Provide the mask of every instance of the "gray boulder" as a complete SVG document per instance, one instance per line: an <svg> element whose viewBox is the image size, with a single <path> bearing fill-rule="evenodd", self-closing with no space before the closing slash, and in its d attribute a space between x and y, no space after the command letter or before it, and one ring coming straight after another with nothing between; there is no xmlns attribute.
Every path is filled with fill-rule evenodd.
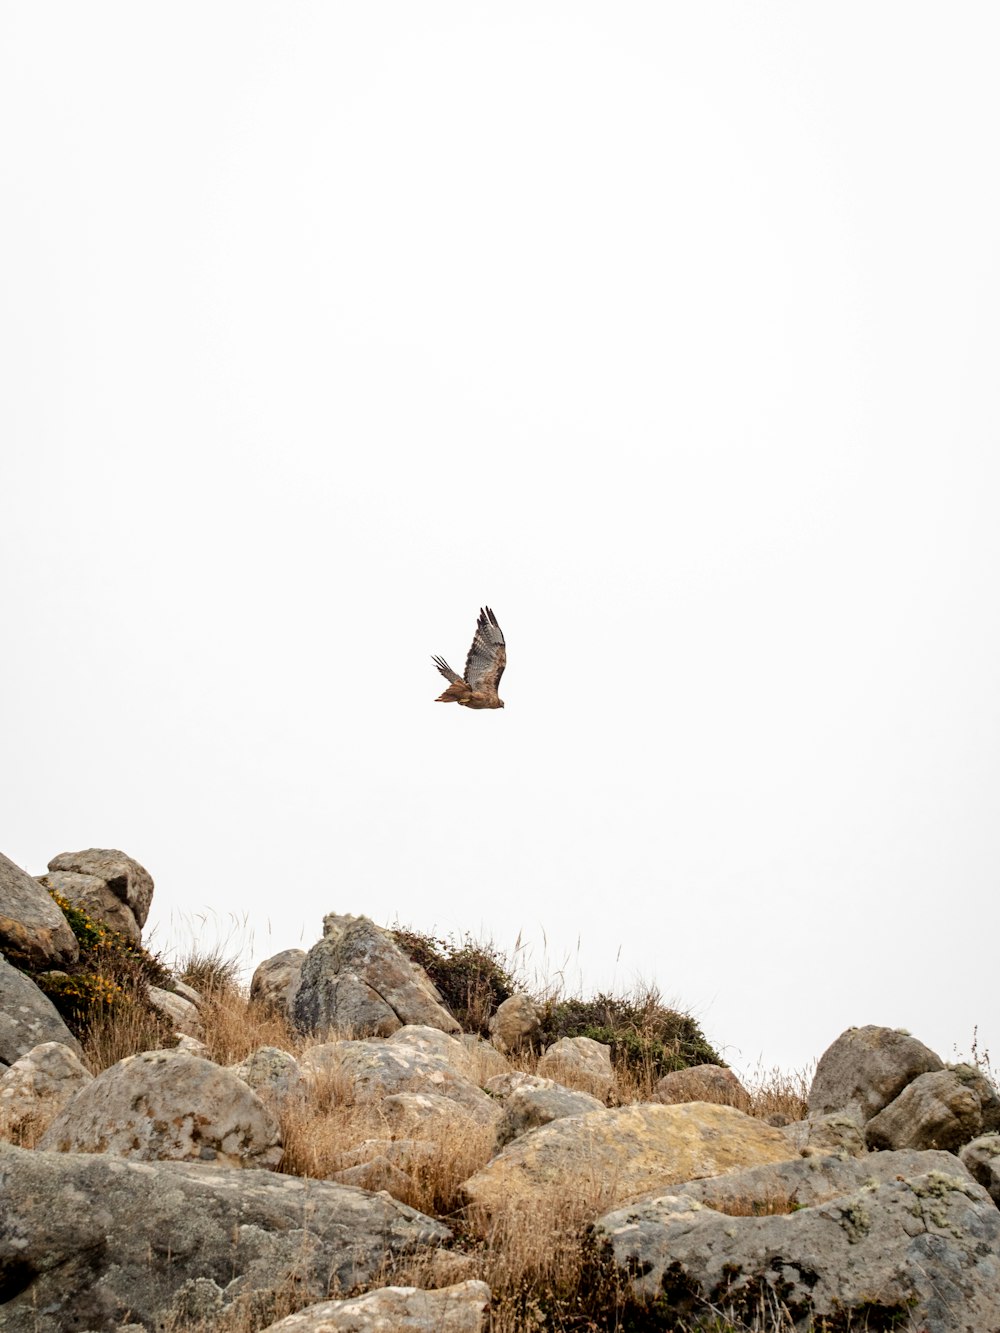
<svg viewBox="0 0 1000 1333"><path fill-rule="evenodd" d="M338 1033L358 1038L368 1036L389 1036L404 1024L425 1025L453 1033L461 1030L423 969L410 962L387 933L367 918L331 914L324 918L324 937L311 949L303 962L299 987L292 1006L293 1023L303 1033Z"/></svg>
<svg viewBox="0 0 1000 1333"><path fill-rule="evenodd" d="M290 1098L304 1096L306 1084L298 1063L290 1053L275 1047L261 1047L254 1051L241 1062L230 1067L231 1071L265 1101L269 1099L280 1105Z"/></svg>
<svg viewBox="0 0 1000 1333"><path fill-rule="evenodd" d="M77 1055L83 1054L78 1041L70 1032L48 997L25 975L12 966L0 954L0 1064L11 1065L33 1048L45 1042L61 1042Z"/></svg>
<svg viewBox="0 0 1000 1333"><path fill-rule="evenodd" d="M862 1156L868 1152L862 1127L858 1125L856 1118L848 1114L831 1113L826 1115L814 1116L782 1126L781 1131L790 1145L802 1156L825 1156L835 1153L851 1156Z"/></svg>
<svg viewBox="0 0 1000 1333"><path fill-rule="evenodd" d="M79 955L78 943L63 914L51 897L33 878L5 856L0 853L0 950L23 962L27 966L39 969L58 967L76 961Z"/></svg>
<svg viewBox="0 0 1000 1333"><path fill-rule="evenodd" d="M150 1005L166 1018L177 1033L199 1040L204 1036L204 1032L199 1011L196 1005L178 993L153 986L148 987Z"/></svg>
<svg viewBox="0 0 1000 1333"><path fill-rule="evenodd" d="M248 1328L266 1324L278 1302L293 1289L301 1300L324 1301L333 1283L346 1290L370 1283L395 1255L438 1247L451 1237L446 1227L384 1195L373 1195L335 1183L284 1176L265 1171L236 1172L206 1164L129 1162L112 1156L25 1151L0 1142L0 1193L5 1223L0 1229L0 1272L4 1276L2 1325L5 1333L62 1333L70 1327L111 1333L126 1322L149 1329L188 1327L199 1318L246 1315Z"/></svg>
<svg viewBox="0 0 1000 1333"><path fill-rule="evenodd" d="M42 1148L65 1152L107 1153L140 1161L173 1160L208 1161L227 1166L277 1168L282 1156L279 1124L272 1113L240 1078L209 1061L181 1052L160 1050L128 1057L102 1072L76 1095L49 1127L39 1144Z"/></svg>
<svg viewBox="0 0 1000 1333"><path fill-rule="evenodd" d="M607 1239L618 1267L629 1276L635 1296L650 1301L667 1290L678 1315L708 1313L710 1306L728 1315L750 1316L761 1307L791 1310L798 1328L813 1319L856 1317L860 1327L887 1327L893 1317L903 1326L943 1333L981 1333L996 1329L1000 1297L1000 1212L954 1156L930 1153L885 1155L931 1159L946 1168L921 1171L916 1163L890 1162L891 1174L872 1168L868 1181L847 1193L785 1213L751 1216L745 1200L726 1213L676 1191L608 1213L597 1223L597 1235ZM872 1163L848 1161L834 1168L852 1174ZM796 1164L814 1172L822 1158Z"/></svg>
<svg viewBox="0 0 1000 1333"><path fill-rule="evenodd" d="M865 1132L866 1145L873 1150L896 1149L939 1149L954 1151L980 1134L982 1127L982 1106L979 1093L953 1070L943 1069L920 1075L905 1087L891 1103L866 1123Z"/></svg>
<svg viewBox="0 0 1000 1333"><path fill-rule="evenodd" d="M73 1050L59 1042L46 1042L35 1047L17 1060L0 1077L0 1131L20 1133L29 1126L32 1133L40 1134L63 1108L93 1077Z"/></svg>
<svg viewBox="0 0 1000 1333"><path fill-rule="evenodd" d="M906 1032L873 1025L849 1029L834 1041L819 1060L808 1098L809 1115L850 1111L863 1125L898 1096L905 1086L921 1074L942 1069L944 1064L936 1054Z"/></svg>
<svg viewBox="0 0 1000 1333"><path fill-rule="evenodd" d="M751 1100L749 1094L738 1078L730 1069L711 1064L703 1064L670 1072L661 1077L654 1088L652 1100L666 1104L675 1104L698 1101L734 1106L743 1111L749 1111Z"/></svg>
<svg viewBox="0 0 1000 1333"><path fill-rule="evenodd" d="M491 1297L490 1288L481 1281L470 1280L444 1288L425 1290L409 1287L389 1287L379 1288L349 1300L323 1302L291 1315L270 1326L264 1333L479 1333L485 1326L486 1313Z"/></svg>
<svg viewBox="0 0 1000 1333"><path fill-rule="evenodd" d="M563 1037L548 1048L538 1061L536 1068L538 1076L550 1078L569 1088L587 1092L605 1102L614 1085L614 1074L609 1046L587 1037Z"/></svg>
<svg viewBox="0 0 1000 1333"><path fill-rule="evenodd" d="M130 908L108 888L106 882L97 876L65 871L59 871L36 877L38 882L44 889L54 891L92 918L125 937L135 944L141 944L141 930Z"/></svg>
<svg viewBox="0 0 1000 1333"><path fill-rule="evenodd" d="M976 1181L986 1189L996 1204L1000 1207L1000 1135L993 1133L982 1136L965 1145L961 1150L960 1159Z"/></svg>
<svg viewBox="0 0 1000 1333"><path fill-rule="evenodd" d="M137 861L116 849L93 849L59 854L47 863L49 872L70 872L90 876L103 881L107 889L128 907L140 928L145 925L154 891L153 877Z"/></svg>
<svg viewBox="0 0 1000 1333"><path fill-rule="evenodd" d="M556 1084L549 1087L519 1086L506 1099L503 1115L498 1125L496 1146L498 1150L527 1131L560 1118L605 1109L603 1102L585 1092L571 1090Z"/></svg>
<svg viewBox="0 0 1000 1333"><path fill-rule="evenodd" d="M290 1013L299 984L302 966L307 954L302 949L292 948L281 952L261 962L256 969L251 980L250 1000L284 1014Z"/></svg>

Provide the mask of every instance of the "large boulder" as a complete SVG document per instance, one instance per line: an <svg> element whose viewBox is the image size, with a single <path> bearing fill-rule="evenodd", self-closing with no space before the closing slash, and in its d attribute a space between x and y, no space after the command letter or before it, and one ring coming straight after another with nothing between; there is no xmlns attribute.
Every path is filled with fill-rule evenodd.
<svg viewBox="0 0 1000 1333"><path fill-rule="evenodd" d="M868 1121L865 1127L865 1139L869 1149L939 1149L954 1151L980 1134L982 1127L982 1104L978 1091L953 1070L945 1069L923 1074L907 1085L891 1103Z"/></svg>
<svg viewBox="0 0 1000 1333"><path fill-rule="evenodd" d="M49 1127L40 1143L41 1148L65 1152L107 1153L140 1161L168 1160L209 1162L237 1167L277 1168L282 1156L279 1124L272 1113L239 1077L209 1061L181 1052L160 1050L128 1057L102 1072L76 1095Z"/></svg>
<svg viewBox="0 0 1000 1333"><path fill-rule="evenodd" d="M461 1028L424 971L405 956L389 935L366 917L329 915L324 918L324 936L306 955L292 1009L293 1022L301 1033L338 1033L350 1037L388 1036L405 1024L425 1025L454 1033Z"/></svg>
<svg viewBox="0 0 1000 1333"><path fill-rule="evenodd" d="M960 1158L966 1168L977 1182L985 1188L996 1204L1000 1207L1000 1135L993 1133L982 1136L965 1145L961 1150Z"/></svg>
<svg viewBox="0 0 1000 1333"><path fill-rule="evenodd" d="M154 986L148 986L149 1004L166 1019L177 1033L199 1040L205 1035L198 1007L190 1000L178 993Z"/></svg>
<svg viewBox="0 0 1000 1333"><path fill-rule="evenodd" d="M815 1171L817 1166L865 1180L846 1192L802 1207L787 1199L781 1212L777 1202L767 1215L755 1215L752 1198L717 1200L708 1208L691 1194L668 1192L601 1217L595 1233L608 1241L618 1268L627 1275L637 1300L653 1301L667 1292L676 1316L703 1314L709 1306L749 1319L761 1309L790 1311L798 1328L830 1318L868 1328L911 1327L942 1333L980 1333L997 1328L996 1313L1000 1306L1000 1214L987 1194L949 1153L885 1154L894 1161L842 1162L829 1169L822 1159L803 1159L795 1168Z"/></svg>
<svg viewBox="0 0 1000 1333"><path fill-rule="evenodd" d="M283 951L261 962L255 970L251 980L250 1000L283 1014L289 1014L298 988L302 967L306 954L303 949L294 948Z"/></svg>
<svg viewBox="0 0 1000 1333"><path fill-rule="evenodd" d="M154 883L147 870L135 860L119 850L90 848L79 852L61 853L48 862L49 872L70 872L93 877L103 882L108 890L129 908L138 926L144 926L148 915L154 890Z"/></svg>
<svg viewBox="0 0 1000 1333"><path fill-rule="evenodd" d="M33 969L56 968L76 961L79 955L78 943L63 914L50 895L29 875L5 856L0 853L0 950Z"/></svg>
<svg viewBox="0 0 1000 1333"><path fill-rule="evenodd" d="M44 889L57 893L92 919L101 923L111 930L120 934L136 945L141 944L141 929L128 905L109 889L105 881L97 876L65 871L36 876L38 882Z"/></svg>
<svg viewBox="0 0 1000 1333"><path fill-rule="evenodd" d="M934 1052L906 1032L872 1025L847 1030L832 1043L819 1060L809 1093L808 1106L810 1116L848 1111L863 1125L897 1097L904 1087L921 1074L942 1069L944 1064Z"/></svg>
<svg viewBox="0 0 1000 1333"><path fill-rule="evenodd" d="M538 1061L536 1068L539 1076L550 1078L568 1088L587 1092L605 1102L614 1086L614 1076L610 1047L590 1038L578 1036L561 1038L548 1048Z"/></svg>
<svg viewBox="0 0 1000 1333"><path fill-rule="evenodd" d="M835 1153L850 1156L861 1156L867 1153L863 1129L852 1114L830 1113L792 1122L781 1127L782 1132L791 1147L803 1156L825 1156Z"/></svg>
<svg viewBox="0 0 1000 1333"><path fill-rule="evenodd" d="M0 1130L19 1134L29 1127L32 1133L40 1134L63 1108L93 1077L73 1050L62 1043L49 1041L38 1045L14 1062L0 1077Z"/></svg>
<svg viewBox="0 0 1000 1333"><path fill-rule="evenodd" d="M383 1287L348 1300L323 1302L291 1315L268 1327L263 1333L479 1333L485 1326L486 1313L491 1297L490 1288L482 1281L468 1280L448 1287L429 1290L406 1287Z"/></svg>
<svg viewBox="0 0 1000 1333"><path fill-rule="evenodd" d="M787 1159L790 1151L782 1132L729 1107L703 1103L689 1103L678 1105L638 1104L559 1119L519 1136L462 1186L470 1201L492 1212L511 1203L539 1204L558 1190L559 1196L593 1206L594 1214L629 1198L698 1176L710 1176L749 1165Z"/></svg>
<svg viewBox="0 0 1000 1333"><path fill-rule="evenodd" d="M266 1102L270 1100L279 1106L290 1099L300 1099L304 1096L306 1083L298 1063L290 1053L275 1047L262 1047L255 1050L241 1062L228 1068Z"/></svg>
<svg viewBox="0 0 1000 1333"><path fill-rule="evenodd" d="M349 1100L359 1104L371 1103L401 1092L436 1094L456 1102L481 1122L493 1122L499 1115L497 1104L446 1057L423 1050L405 1041L358 1040L328 1043L311 1048L303 1054L300 1065L304 1074L315 1079L325 1076L336 1080Z"/></svg>
<svg viewBox="0 0 1000 1333"><path fill-rule="evenodd" d="M83 1054L78 1041L70 1032L52 1003L30 979L0 956L0 1064L11 1065L33 1048L44 1042L61 1042L77 1055Z"/></svg>
<svg viewBox="0 0 1000 1333"><path fill-rule="evenodd" d="M394 1256L436 1248L451 1237L446 1227L388 1197L325 1181L306 1180L265 1171L236 1172L209 1164L129 1162L113 1156L25 1151L0 1143L0 1195L3 1211L0 1244L4 1333L63 1333L69 1327L111 1333L125 1323L150 1328L188 1328L199 1319L246 1316L245 1328L259 1327L290 1290L304 1302L326 1300L332 1285L346 1290L369 1284Z"/></svg>

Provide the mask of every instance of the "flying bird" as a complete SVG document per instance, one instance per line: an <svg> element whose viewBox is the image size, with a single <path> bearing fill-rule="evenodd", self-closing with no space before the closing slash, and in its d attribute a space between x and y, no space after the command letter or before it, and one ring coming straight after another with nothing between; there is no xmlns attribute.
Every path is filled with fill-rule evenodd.
<svg viewBox="0 0 1000 1333"><path fill-rule="evenodd" d="M504 707L504 701L500 699L497 692L506 662L505 640L492 610L487 607L480 610L476 631L466 662L464 678L453 671L445 660L438 656L431 657L439 671L450 682L449 687L434 701L441 702L454 702L472 709L495 709Z"/></svg>

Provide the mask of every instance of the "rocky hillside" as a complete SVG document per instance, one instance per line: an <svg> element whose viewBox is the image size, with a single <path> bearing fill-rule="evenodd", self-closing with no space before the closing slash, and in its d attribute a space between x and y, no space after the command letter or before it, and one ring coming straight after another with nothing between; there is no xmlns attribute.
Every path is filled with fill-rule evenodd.
<svg viewBox="0 0 1000 1333"><path fill-rule="evenodd" d="M0 857L0 1325L11 1333L219 1333L372 1331L677 1330L722 1333L911 1329L911 1333L1000 1333L1000 1097L984 1069L945 1063L911 1034L876 1026L849 1029L823 1054L808 1088L786 1079L748 1089L727 1069L689 1017L664 1009L655 996L562 1001L527 994L492 951L382 928L363 917L329 915L313 949L287 951L261 964L246 995L223 959L196 957L174 974L141 945L154 884L145 868L118 850L93 849L56 856L38 878Z"/></svg>

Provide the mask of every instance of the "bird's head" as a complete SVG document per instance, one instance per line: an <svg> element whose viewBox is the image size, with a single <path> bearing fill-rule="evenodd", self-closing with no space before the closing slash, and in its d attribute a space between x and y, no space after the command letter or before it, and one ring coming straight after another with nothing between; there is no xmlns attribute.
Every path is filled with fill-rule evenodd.
<svg viewBox="0 0 1000 1333"><path fill-rule="evenodd" d="M503 700L498 700L500 709L501 708L505 708L505 704Z"/></svg>

